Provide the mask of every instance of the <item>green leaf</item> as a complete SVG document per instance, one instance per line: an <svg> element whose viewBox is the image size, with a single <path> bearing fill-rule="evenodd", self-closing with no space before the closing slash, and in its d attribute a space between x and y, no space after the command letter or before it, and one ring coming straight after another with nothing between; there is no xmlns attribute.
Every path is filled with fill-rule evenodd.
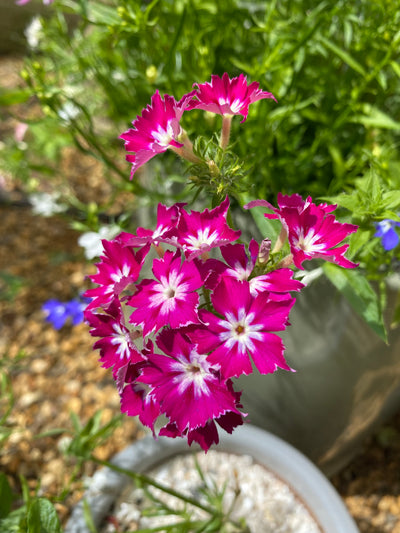
<svg viewBox="0 0 400 533"><path fill-rule="evenodd" d="M325 37L319 36L319 41L328 49L337 55L340 59L354 70L360 74L364 77L368 76L366 72L360 63L353 58L349 53L339 47L334 43L330 40Z"/></svg>
<svg viewBox="0 0 400 533"><path fill-rule="evenodd" d="M2 472L0 472L0 519L2 519L10 513L12 505L13 497L11 488L6 475Z"/></svg>
<svg viewBox="0 0 400 533"><path fill-rule="evenodd" d="M391 191L383 193L383 200L385 204L385 208L390 209L396 209L400 207L400 191Z"/></svg>
<svg viewBox="0 0 400 533"><path fill-rule="evenodd" d="M370 231L364 231L360 229L350 236L349 256L352 260L358 251L370 241L372 236Z"/></svg>
<svg viewBox="0 0 400 533"><path fill-rule="evenodd" d="M364 115L355 115L350 118L350 122L354 123L361 124L366 127L370 127L377 128L393 130L397 131L400 130L400 122L394 120L388 115L374 106L372 106L369 104L364 104L363 109Z"/></svg>
<svg viewBox="0 0 400 533"><path fill-rule="evenodd" d="M27 518L27 533L62 533L61 525L55 509L52 503L48 500L44 498L34 499L28 509Z"/></svg>
<svg viewBox="0 0 400 533"><path fill-rule="evenodd" d="M116 8L95 2L91 2L87 4L88 9L87 12L87 19L94 24L97 24L111 26L117 24L117 25L121 24L121 19L118 14Z"/></svg>
<svg viewBox="0 0 400 533"><path fill-rule="evenodd" d="M31 90L27 89L15 89L17 90L3 91L0 92L0 106L5 106L24 103L32 96Z"/></svg>
<svg viewBox="0 0 400 533"><path fill-rule="evenodd" d="M373 289L363 274L357 270L351 270L342 268L334 264L328 262L323 265L323 269L327 277L340 292L345 296L352 307L367 323L376 334L387 343L387 335L379 303L379 299L377 294Z"/></svg>
<svg viewBox="0 0 400 533"><path fill-rule="evenodd" d="M390 64L397 76L400 78L400 66L397 62L393 61L391 61Z"/></svg>
<svg viewBox="0 0 400 533"><path fill-rule="evenodd" d="M366 188L373 204L378 204L381 202L382 196L380 181L375 171L368 172L366 183Z"/></svg>
<svg viewBox="0 0 400 533"><path fill-rule="evenodd" d="M97 530L95 525L90 507L86 499L84 499L83 502L83 509L84 513L85 523L91 533L97 533Z"/></svg>

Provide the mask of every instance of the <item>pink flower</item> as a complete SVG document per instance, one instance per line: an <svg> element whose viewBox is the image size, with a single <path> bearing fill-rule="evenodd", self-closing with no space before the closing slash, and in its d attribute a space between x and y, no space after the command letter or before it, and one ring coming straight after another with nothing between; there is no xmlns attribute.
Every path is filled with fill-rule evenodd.
<svg viewBox="0 0 400 533"><path fill-rule="evenodd" d="M102 240L104 253L101 257L101 262L97 264L97 268L98 272L90 277L91 281L99 285L97 287L90 289L85 292L84 296L93 298L92 302L87 306L86 313L100 306L105 306L111 302L114 297L118 296L130 285L137 281L144 261L150 247L150 243L136 252L125 245L126 234L122 234L112 241Z"/></svg>
<svg viewBox="0 0 400 533"><path fill-rule="evenodd" d="M270 299L268 293L262 293L255 296L251 295L249 283L245 281L241 282L233 278L223 276L211 296L212 305L219 316L203 309L199 314L205 328L194 328L188 334L192 340L198 344L201 351L207 352L211 351L208 359L211 364L218 365L224 378L228 378L251 373L252 367L250 356L261 374L273 373L278 367L290 370L283 356L284 347L281 339L270 331L283 331L288 323L289 312L294 302L294 298L289 297L281 301L274 301Z"/></svg>
<svg viewBox="0 0 400 533"><path fill-rule="evenodd" d="M249 244L250 258L247 256L244 245L240 244L231 244L221 247L221 253L229 267L223 271L223 276L230 276L240 281L249 281L250 293L253 296L266 291L273 293L283 294L292 291L298 291L305 286L300 282L293 279L294 272L287 268L281 268L259 276L251 277L259 252L260 247L256 241L252 239Z"/></svg>
<svg viewBox="0 0 400 533"><path fill-rule="evenodd" d="M109 305L104 313L89 313L86 315L89 323L92 328L90 332L92 336L101 337L93 346L94 349L100 349L100 360L105 368L113 367L114 376L120 368L130 363L136 363L143 362L144 358L134 343L135 338L139 337L142 333L131 331L126 327L122 310L118 300L115 298Z"/></svg>
<svg viewBox="0 0 400 533"><path fill-rule="evenodd" d="M179 217L183 207L185 204L181 203L177 203L169 207L167 207L160 203L157 209L157 222L155 231L148 229L139 227L137 230L137 235L127 235L126 244L135 247L142 246L147 243L151 243L157 246L161 242L176 245L176 228Z"/></svg>
<svg viewBox="0 0 400 533"><path fill-rule="evenodd" d="M157 281L148 279L143 280L137 287L138 291L129 299L129 305L138 308L131 314L130 322L143 328L143 336L168 325L173 328L182 327L192 323L199 323L197 312L199 296L196 292L203 284L200 274L194 262L182 261L180 252L166 251L163 259L155 259L153 263L153 273Z"/></svg>
<svg viewBox="0 0 400 533"><path fill-rule="evenodd" d="M260 90L258 82L247 83L247 78L242 73L237 77L230 79L228 74L225 72L222 77L215 75L211 75L211 83L207 82L203 84L194 84L193 87L197 86L197 91L187 107L188 110L195 109L201 109L226 116L237 115L243 115L242 123L247 119L248 111L250 104L261 99L270 98L276 100L272 93L267 92Z"/></svg>
<svg viewBox="0 0 400 533"><path fill-rule="evenodd" d="M137 382L145 384L150 387L150 395L160 407L160 411L168 417L169 423L162 434L174 432L174 436L190 435L192 440L199 440L192 432L208 426L211 421L221 419L223 425L225 416L229 414L237 415L232 423L240 423L242 415L238 409L238 396L233 390L231 383L227 383L221 379L219 372L207 359L207 355L198 352L198 347L177 331L165 329L157 338L157 346L167 355L155 354L148 354L149 364L141 369ZM229 424L227 419L224 423L229 430Z"/></svg>
<svg viewBox="0 0 400 533"><path fill-rule="evenodd" d="M324 204L316 205L309 196L305 202L298 193L291 196L283 195L279 192L278 197L279 208L275 208L267 202L262 200L255 200L244 206L248 208L262 205L273 210L273 214L265 213L265 217L271 219L279 219L287 232L290 248L293 255L293 261L297 268L303 269L302 263L306 260L310 260L314 258L322 258L346 268L352 268L359 266L343 256L348 248L348 244L338 246L348 235L357 231L358 226L345 223L339 223L331 213L335 210L337 206Z"/></svg>
<svg viewBox="0 0 400 533"><path fill-rule="evenodd" d="M151 98L151 103L142 111L142 115L137 117L133 122L133 128L126 131L119 137L125 140L125 149L129 152L134 152L134 154L128 154L125 159L132 163L131 178L132 178L137 169L159 153L165 152L170 147L180 148L184 146L178 139L182 131L179 122L187 106L187 102L191 97L192 93L185 95L178 103L173 96L165 95L163 100L157 91Z"/></svg>
<svg viewBox="0 0 400 533"><path fill-rule="evenodd" d="M182 210L177 227L178 231L178 243L183 249L186 257L189 261L212 249L236 240L240 237L241 232L232 230L228 225L226 219L229 206L229 200L227 196L224 201L218 206L211 210L206 209L202 212L192 211L189 215L186 211Z"/></svg>
<svg viewBox="0 0 400 533"><path fill-rule="evenodd" d="M119 387L121 406L121 412L125 413L129 416L138 416L141 423L152 430L155 437L154 424L161 413L158 401L150 394L149 387L137 381L141 369L140 365L134 365L128 364L127 367L120 369L120 374L124 372L124 385Z"/></svg>

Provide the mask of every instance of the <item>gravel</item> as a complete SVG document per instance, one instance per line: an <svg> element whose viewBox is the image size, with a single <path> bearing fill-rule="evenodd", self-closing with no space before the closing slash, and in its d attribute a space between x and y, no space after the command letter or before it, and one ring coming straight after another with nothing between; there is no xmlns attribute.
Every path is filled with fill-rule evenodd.
<svg viewBox="0 0 400 533"><path fill-rule="evenodd" d="M211 450L206 454L202 453L182 455L165 463L148 474L158 482L172 488L206 505L204 490L207 486L211 492L214 485L222 492L225 488L223 499L223 507L225 511L232 509L230 518L235 521L245 518L250 533L320 533L321 530L306 507L288 485L279 479L271 472L257 463L249 456L242 456ZM142 490L130 484L118 499L112 512L112 521L103 528L102 533L108 533L134 531L140 528L154 528L173 524L181 519L176 516L141 516L147 501ZM153 488L151 493L172 509L183 509L184 504L175 497ZM191 519L204 519L208 516L206 512L194 507L188 507ZM196 460L205 477L203 481L196 468Z"/></svg>

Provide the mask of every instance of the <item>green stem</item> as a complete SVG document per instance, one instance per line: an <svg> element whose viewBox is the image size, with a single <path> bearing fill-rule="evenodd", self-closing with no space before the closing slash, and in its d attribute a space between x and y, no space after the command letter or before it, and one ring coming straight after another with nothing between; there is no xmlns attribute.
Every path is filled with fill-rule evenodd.
<svg viewBox="0 0 400 533"><path fill-rule="evenodd" d="M174 490L158 483L148 476L144 474L131 471L117 466L107 461L101 460L91 454L91 460L100 465L105 466L119 473L126 475L134 480L144 484L152 486L157 489L161 490L161 491L189 504L201 509L211 515L215 515L215 509L206 505L202 504L198 501Z"/></svg>

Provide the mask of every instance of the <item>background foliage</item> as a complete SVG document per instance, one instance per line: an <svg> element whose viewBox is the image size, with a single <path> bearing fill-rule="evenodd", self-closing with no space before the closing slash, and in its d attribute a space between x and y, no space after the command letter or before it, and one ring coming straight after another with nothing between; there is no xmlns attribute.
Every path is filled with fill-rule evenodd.
<svg viewBox="0 0 400 533"><path fill-rule="evenodd" d="M49 179L61 171L56 164L63 147L72 142L105 164L105 176L112 184L114 193L104 205L86 206L68 199L78 211L82 226L96 230L100 215L106 213L120 192L127 191L134 193L125 207L125 217L139 206L186 199L188 192L183 186L188 176L177 163L175 154L166 153L153 160L147 176L129 182L129 164L124 161L123 143L118 137L149 102L156 89L179 98L192 89L192 83L208 81L212 73L221 75L226 71L231 77L243 72L277 97L278 104L265 100L252 105L247 122L233 121L232 149L240 159L246 159L245 188L248 198L265 198L274 203L278 191L338 202L342 220L359 224L360 230L351 240L350 256L358 261L369 279L378 283L399 268L399 248L386 252L375 234L375 223L386 218L400 221L400 163L398 147L400 132L400 2L386 0L349 2L328 0L311 4L304 0L273 0L269 2L230 0L211 1L195 0L57 0L42 19L38 46L29 53L22 75L26 82L26 89L0 94L0 103L9 104L35 98L41 103L42 115L30 120L27 140L30 150L21 151L17 143L10 142L4 165L28 184L33 175ZM193 111L183 116L183 125L192 138L199 135L210 136L219 126L220 117L204 115L202 111ZM380 319L384 299L380 291L374 311ZM359 308L367 302L361 299Z"/></svg>

